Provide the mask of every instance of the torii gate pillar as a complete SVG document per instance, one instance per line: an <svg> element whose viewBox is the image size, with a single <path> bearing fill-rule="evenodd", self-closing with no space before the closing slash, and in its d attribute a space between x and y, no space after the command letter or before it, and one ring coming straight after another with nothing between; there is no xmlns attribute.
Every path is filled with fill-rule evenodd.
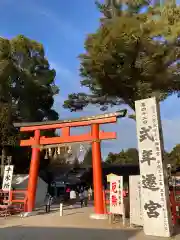
<svg viewBox="0 0 180 240"><path fill-rule="evenodd" d="M29 173L28 190L28 194L27 199L28 197L27 206L27 212L32 212L35 206L35 202L37 185L39 168L40 158L40 150L38 147L40 143L40 130L36 129L34 133L34 141L36 145L33 147L32 148L32 153L30 167Z"/></svg>
<svg viewBox="0 0 180 240"><path fill-rule="evenodd" d="M99 125L97 124L93 124L91 127L91 133L94 140L93 139L92 146L92 157L93 175L94 194L94 201L95 215L93 214L92 218L99 218L103 213L104 215L104 209L103 194L102 175L101 150L100 146L99 131Z"/></svg>

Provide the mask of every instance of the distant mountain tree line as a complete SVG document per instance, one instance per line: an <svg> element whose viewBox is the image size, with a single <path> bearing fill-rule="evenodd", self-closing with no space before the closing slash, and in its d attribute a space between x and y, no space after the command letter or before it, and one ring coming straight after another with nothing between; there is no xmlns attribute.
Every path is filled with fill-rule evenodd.
<svg viewBox="0 0 180 240"><path fill-rule="evenodd" d="M106 163L111 164L138 164L139 162L138 150L135 148L128 148L130 149L120 151L119 153L114 153L110 152L105 160ZM165 151L164 154L164 160L165 160L167 164L171 164L172 166L176 167L180 166L180 144L178 144L169 152Z"/></svg>

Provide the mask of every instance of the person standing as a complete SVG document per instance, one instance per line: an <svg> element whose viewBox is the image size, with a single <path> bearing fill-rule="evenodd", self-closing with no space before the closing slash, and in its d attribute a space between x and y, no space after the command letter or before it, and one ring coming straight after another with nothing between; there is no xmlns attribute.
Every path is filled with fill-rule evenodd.
<svg viewBox="0 0 180 240"><path fill-rule="evenodd" d="M81 208L83 207L84 203L84 197L83 190L80 190L79 196L80 200Z"/></svg>
<svg viewBox="0 0 180 240"><path fill-rule="evenodd" d="M52 196L48 193L47 192L45 199L45 209L46 213L49 213L50 212L50 208L52 203Z"/></svg>
<svg viewBox="0 0 180 240"><path fill-rule="evenodd" d="M68 202L70 198L70 193L71 189L68 187L66 188L65 201L67 201Z"/></svg>
<svg viewBox="0 0 180 240"><path fill-rule="evenodd" d="M88 192L87 188L85 188L83 193L84 197L84 204L86 208L88 204Z"/></svg>
<svg viewBox="0 0 180 240"><path fill-rule="evenodd" d="M92 190L91 186L88 190L88 197L89 201L92 200Z"/></svg>
<svg viewBox="0 0 180 240"><path fill-rule="evenodd" d="M76 201L76 193L74 189L71 189L70 194L70 205L72 206Z"/></svg>

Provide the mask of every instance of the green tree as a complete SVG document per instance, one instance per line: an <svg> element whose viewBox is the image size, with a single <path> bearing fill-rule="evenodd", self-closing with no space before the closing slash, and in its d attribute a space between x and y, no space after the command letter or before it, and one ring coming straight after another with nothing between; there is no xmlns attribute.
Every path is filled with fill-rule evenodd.
<svg viewBox="0 0 180 240"><path fill-rule="evenodd" d="M4 167L6 156L6 146L12 145L14 146L17 141L18 137L18 134L16 130L13 126L12 123L11 110L8 104L2 103L0 103L0 142L1 156L1 160L0 169L1 167L0 177L3 177L4 171Z"/></svg>
<svg viewBox="0 0 180 240"><path fill-rule="evenodd" d="M0 38L0 98L0 102L4 102L11 106L11 110L13 115L14 120L21 121L34 121L53 120L58 118L58 114L52 109L53 103L53 98L54 94L58 93L58 88L55 86L54 81L56 73L54 69L50 69L50 66L46 58L43 46L39 43L33 40L27 38L24 36L20 35L10 40L2 38Z"/></svg>
<svg viewBox="0 0 180 240"><path fill-rule="evenodd" d="M86 167L86 166L89 167L87 166L92 166L92 148L90 148L86 153L84 157L84 159L82 163L82 165Z"/></svg>
<svg viewBox="0 0 180 240"><path fill-rule="evenodd" d="M169 156L168 161L169 159L168 163L173 164L171 165L178 167L176 166L180 166L180 144L177 144L172 150L169 154Z"/></svg>
<svg viewBox="0 0 180 240"><path fill-rule="evenodd" d="M129 150L128 148L126 152L125 152L129 160L129 162L135 164L139 164L139 157L138 150L135 148L129 148Z"/></svg>
<svg viewBox="0 0 180 240"><path fill-rule="evenodd" d="M19 134L13 126L12 122L33 122L49 120L58 120L58 115L56 111L52 109L54 101L53 96L58 93L58 88L55 86L54 81L56 74L54 69L50 69L50 66L45 56L43 45L22 35L18 35L17 37L10 39L0 38L0 138L2 150L4 145L16 145L19 138ZM44 133L52 135L53 131Z"/></svg>
<svg viewBox="0 0 180 240"><path fill-rule="evenodd" d="M82 78L81 85L88 88L91 94L79 93L70 94L68 100L64 102L64 107L68 108L72 111L81 110L89 104L94 104L99 105L101 110L106 110L108 106L127 104L133 110L135 110L135 101L141 99L156 96L159 100L163 100L173 93L179 92L180 87L179 74L179 63L175 62L179 60L180 52L179 30L180 30L179 20L180 12L180 7L175 4L170 4L170 0L167 5L162 6L156 5L152 6L149 1L144 0L134 1L130 0L124 5L120 4L118 8L115 8L97 3L98 7L104 16L100 20L100 26L95 33L89 34L85 42L85 53L80 55L80 74ZM141 10L145 7L147 8L146 12Z"/></svg>
<svg viewBox="0 0 180 240"><path fill-rule="evenodd" d="M138 164L139 162L138 150L135 148L130 148L125 151L123 149L121 152L117 153L112 153L110 152L107 157L105 161L106 163L111 164Z"/></svg>
<svg viewBox="0 0 180 240"><path fill-rule="evenodd" d="M117 158L117 154L113 154L115 153L110 152L107 157L105 161L107 164L114 164L115 163Z"/></svg>
<svg viewBox="0 0 180 240"><path fill-rule="evenodd" d="M1 103L0 104L0 140L1 146L14 145L15 145L16 141L18 137L18 133L14 127L13 126L12 121L11 108L7 105L9 104Z"/></svg>

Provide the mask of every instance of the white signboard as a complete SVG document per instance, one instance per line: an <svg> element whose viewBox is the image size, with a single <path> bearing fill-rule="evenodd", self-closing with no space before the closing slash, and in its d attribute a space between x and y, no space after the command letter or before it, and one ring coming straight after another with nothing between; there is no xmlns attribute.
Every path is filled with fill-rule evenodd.
<svg viewBox="0 0 180 240"><path fill-rule="evenodd" d="M136 122L138 143L139 153L139 158L141 181L142 198L143 218L144 233L148 235L163 237L167 237L171 236L172 232L172 220L170 212L169 194L168 187L165 183L167 180L167 173L165 177L165 174L162 161L162 155L164 151L163 147L162 134L162 130L160 120L159 106L158 105L155 98L150 98L135 102L136 116Z"/></svg>
<svg viewBox="0 0 180 240"><path fill-rule="evenodd" d="M140 179L140 175L136 175L138 176L129 176L129 185L130 203L130 225L134 225L143 226L143 215L142 211L141 196L141 188Z"/></svg>
<svg viewBox="0 0 180 240"><path fill-rule="evenodd" d="M110 176L110 212L113 214L119 214L124 215L123 212L124 209L123 204L123 177L121 176Z"/></svg>
<svg viewBox="0 0 180 240"><path fill-rule="evenodd" d="M7 191L11 190L12 181L14 166L12 165L6 165L4 170L4 174L2 186L2 190L6 190Z"/></svg>

